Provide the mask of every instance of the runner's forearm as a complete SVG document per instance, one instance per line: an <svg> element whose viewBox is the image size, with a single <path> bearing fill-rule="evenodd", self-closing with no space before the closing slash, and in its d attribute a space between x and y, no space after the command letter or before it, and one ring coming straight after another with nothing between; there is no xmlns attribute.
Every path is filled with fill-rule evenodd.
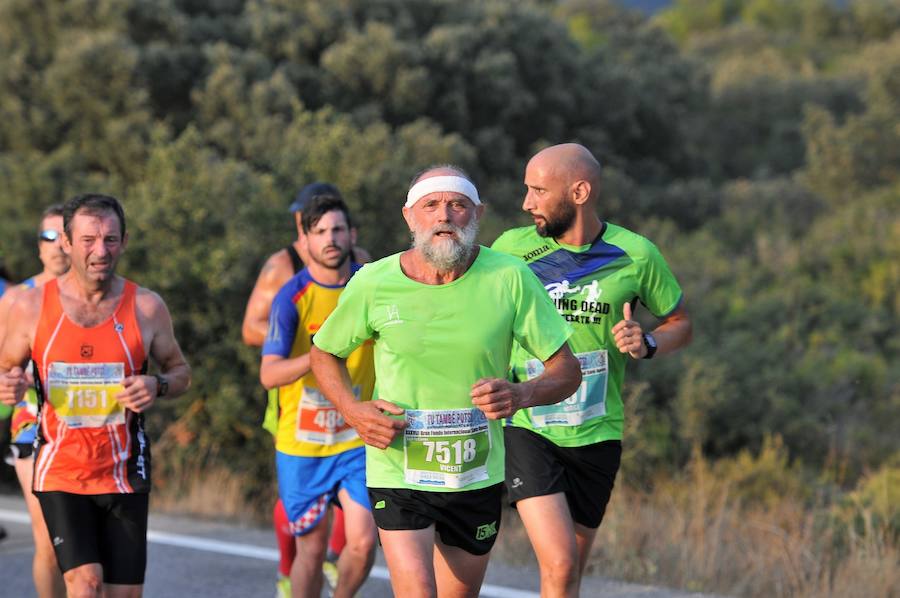
<svg viewBox="0 0 900 598"><path fill-rule="evenodd" d="M242 339L243 343L249 346L261 347L264 342L268 327L268 319L255 319L248 316L244 321L242 327Z"/></svg>
<svg viewBox="0 0 900 598"><path fill-rule="evenodd" d="M187 363L183 363L162 370L161 374L165 379L168 384L168 389L166 394L166 398L172 397L176 397L187 391L191 383L191 369Z"/></svg>
<svg viewBox="0 0 900 598"><path fill-rule="evenodd" d="M352 384L345 360L312 346L309 356L312 371L315 376L319 388L325 397L343 414L346 408L357 401L352 389Z"/></svg>
<svg viewBox="0 0 900 598"><path fill-rule="evenodd" d="M692 336L692 323L687 313L683 307L679 307L676 311L671 314L664 320L662 324L653 330L652 334L657 343L657 355L674 352L690 343Z"/></svg>
<svg viewBox="0 0 900 598"><path fill-rule="evenodd" d="M266 389L270 389L290 384L311 372L309 353L293 358L285 358L267 355L263 357L260 369L260 382Z"/></svg>
<svg viewBox="0 0 900 598"><path fill-rule="evenodd" d="M544 370L537 378L521 383L524 391L524 401L518 408L525 408L556 403L572 395L577 389L581 382L582 376L578 360L573 355L567 342L544 363Z"/></svg>

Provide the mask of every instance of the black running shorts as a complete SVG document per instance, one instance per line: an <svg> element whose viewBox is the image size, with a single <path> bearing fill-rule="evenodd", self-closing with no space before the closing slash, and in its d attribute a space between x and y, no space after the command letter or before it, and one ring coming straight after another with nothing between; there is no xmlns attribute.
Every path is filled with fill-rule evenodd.
<svg viewBox="0 0 900 598"><path fill-rule="evenodd" d="M496 539L500 524L502 507L502 483L482 489L453 492L435 492L406 489L380 488L369 488L369 494L376 526L384 530L416 530L426 528L433 524L443 543L460 548L474 555L484 555L490 551Z"/></svg>
<svg viewBox="0 0 900 598"><path fill-rule="evenodd" d="M30 459L33 455L33 444L29 442L30 443L9 443L7 458L5 459L8 464L14 466L15 464L15 459Z"/></svg>
<svg viewBox="0 0 900 598"><path fill-rule="evenodd" d="M533 497L564 493L574 522L589 528L597 528L602 521L620 464L621 452L621 440L610 440L579 447L561 447L531 430L513 426L505 426L504 433L506 456L506 487L510 504L514 506L517 501Z"/></svg>
<svg viewBox="0 0 900 598"><path fill-rule="evenodd" d="M51 538L60 568L64 572L85 564L98 563L103 567L103 583L134 585L144 584L147 549L147 528L149 497L147 493L125 494L81 495L63 492L36 492Z"/></svg>

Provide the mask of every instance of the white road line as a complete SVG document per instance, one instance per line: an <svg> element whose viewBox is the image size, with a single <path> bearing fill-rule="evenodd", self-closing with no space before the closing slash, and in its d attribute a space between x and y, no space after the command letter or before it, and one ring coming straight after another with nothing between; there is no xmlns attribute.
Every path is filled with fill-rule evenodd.
<svg viewBox="0 0 900 598"><path fill-rule="evenodd" d="M0 509L0 520L12 523L18 523L30 525L30 518L27 512L13 511L15 510Z"/></svg>
<svg viewBox="0 0 900 598"><path fill-rule="evenodd" d="M158 531L154 530L148 530L148 541L152 543L190 549L275 562L279 560L278 550L249 544L236 543ZM480 595L488 598L538 598L539 594L533 592L489 584L484 584L481 589ZM0 509L0 521L30 525L30 519L27 513L5 509ZM371 569L370 577L389 581L389 574L387 568L376 566Z"/></svg>

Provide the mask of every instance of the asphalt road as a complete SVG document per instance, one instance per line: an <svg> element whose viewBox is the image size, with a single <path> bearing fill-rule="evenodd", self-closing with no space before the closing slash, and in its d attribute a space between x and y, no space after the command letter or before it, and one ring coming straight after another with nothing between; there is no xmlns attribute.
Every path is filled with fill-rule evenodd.
<svg viewBox="0 0 900 598"><path fill-rule="evenodd" d="M273 596L277 554L273 535L270 530L150 513L148 565L144 595L149 598L196 597L237 598ZM24 501L18 496L0 496L0 523L9 534L0 544L0 598L28 598L35 595L30 574L33 544ZM539 578L535 567L510 566L495 558L490 563L481 596L505 598L538 596ZM614 598L684 598L700 596L661 588L629 584L592 577L583 581L582 596L606 596ZM379 553L372 573L358 595L362 598L378 598L392 595L383 559Z"/></svg>

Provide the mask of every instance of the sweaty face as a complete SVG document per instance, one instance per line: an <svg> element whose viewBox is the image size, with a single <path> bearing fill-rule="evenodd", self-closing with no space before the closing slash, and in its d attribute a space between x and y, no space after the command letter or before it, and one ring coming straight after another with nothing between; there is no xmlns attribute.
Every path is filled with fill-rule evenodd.
<svg viewBox="0 0 900 598"><path fill-rule="evenodd" d="M478 220L475 207L469 199L457 193L440 192L431 194L419 200L410 210L410 224L414 248L419 250L426 261L438 270L445 273L465 264L472 252L478 231Z"/></svg>
<svg viewBox="0 0 900 598"><path fill-rule="evenodd" d="M55 276L59 276L67 271L69 267L69 256L64 252L62 247L63 225L63 216L48 216L42 221L41 228L41 232L48 231L52 231L56 232L56 239L54 240L39 237L39 257L45 270Z"/></svg>
<svg viewBox="0 0 900 598"><path fill-rule="evenodd" d="M527 191L523 204L523 209L532 215L538 234L545 237L559 237L569 230L575 220L576 210L565 181L561 177L538 161L532 160L526 169L525 180Z"/></svg>
<svg viewBox="0 0 900 598"><path fill-rule="evenodd" d="M339 210L333 210L324 214L310 229L305 235L308 245L310 259L325 268L334 269L340 268L348 258L351 248L351 233L344 213Z"/></svg>
<svg viewBox="0 0 900 598"><path fill-rule="evenodd" d="M67 237L63 243L64 250L68 253L72 263L72 267L82 279L88 282L102 282L110 279L114 276L117 263L125 246L125 240L121 235L121 227L117 215L113 212L85 213L77 212L73 217L71 223L71 240Z"/></svg>

